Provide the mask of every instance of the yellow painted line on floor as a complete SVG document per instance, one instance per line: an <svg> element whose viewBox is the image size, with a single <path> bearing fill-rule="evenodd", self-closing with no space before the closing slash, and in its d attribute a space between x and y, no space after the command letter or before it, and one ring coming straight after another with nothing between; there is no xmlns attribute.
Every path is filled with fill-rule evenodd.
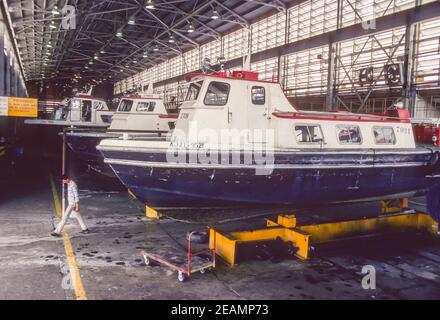
<svg viewBox="0 0 440 320"><path fill-rule="evenodd" d="M68 233L64 230L62 233L64 245L65 250L69 267L71 278L77 300L87 300L86 292L85 291L77 264L74 252ZM56 214L57 218L61 218L62 214L62 210L60 202L54 181L53 177L54 176L50 175L50 181L54 202Z"/></svg>

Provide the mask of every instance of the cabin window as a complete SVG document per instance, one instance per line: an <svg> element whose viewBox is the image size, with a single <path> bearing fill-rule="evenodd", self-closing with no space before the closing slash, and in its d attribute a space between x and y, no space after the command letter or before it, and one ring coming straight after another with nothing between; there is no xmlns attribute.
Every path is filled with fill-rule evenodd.
<svg viewBox="0 0 440 320"><path fill-rule="evenodd" d="M83 121L91 121L92 102L93 101L87 100L82 100L82 117Z"/></svg>
<svg viewBox="0 0 440 320"><path fill-rule="evenodd" d="M230 85L228 83L220 82L215 82L215 81L210 83L207 91L205 96L204 103L205 105L216 106L223 106L227 104L230 89Z"/></svg>
<svg viewBox="0 0 440 320"><path fill-rule="evenodd" d="M253 86L251 90L252 103L255 105L264 105L265 103L265 88L263 87L257 86Z"/></svg>
<svg viewBox="0 0 440 320"><path fill-rule="evenodd" d="M323 142L323 137L321 129L319 125L296 125L295 128L295 135L298 143L319 143Z"/></svg>
<svg viewBox="0 0 440 320"><path fill-rule="evenodd" d="M360 130L359 126L353 125L338 125L336 129L337 131L338 141L342 144L360 144L362 141Z"/></svg>
<svg viewBox="0 0 440 320"><path fill-rule="evenodd" d="M396 139L393 128L391 127L374 127L373 130L376 144L394 144L396 143Z"/></svg>
<svg viewBox="0 0 440 320"><path fill-rule="evenodd" d="M138 112L153 112L155 107L156 102L138 102L136 110Z"/></svg>
<svg viewBox="0 0 440 320"><path fill-rule="evenodd" d="M133 102L133 100L122 100L119 105L118 110L120 112L130 112L132 108Z"/></svg>
<svg viewBox="0 0 440 320"><path fill-rule="evenodd" d="M101 101L93 101L93 109L98 110L105 110L105 107L103 102Z"/></svg>
<svg viewBox="0 0 440 320"><path fill-rule="evenodd" d="M203 85L203 81L199 81L197 82L191 83L188 89L187 95L185 101L192 101L197 100L199 94L202 86Z"/></svg>

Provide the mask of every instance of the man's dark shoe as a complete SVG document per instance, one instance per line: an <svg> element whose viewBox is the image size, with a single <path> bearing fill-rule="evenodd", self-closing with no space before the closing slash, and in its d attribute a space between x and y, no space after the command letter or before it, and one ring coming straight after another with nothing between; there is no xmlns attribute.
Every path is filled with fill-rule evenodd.
<svg viewBox="0 0 440 320"><path fill-rule="evenodd" d="M82 234L88 234L89 233L89 229L86 229L79 232Z"/></svg>
<svg viewBox="0 0 440 320"><path fill-rule="evenodd" d="M55 232L52 232L50 235L54 237L60 237L61 235Z"/></svg>

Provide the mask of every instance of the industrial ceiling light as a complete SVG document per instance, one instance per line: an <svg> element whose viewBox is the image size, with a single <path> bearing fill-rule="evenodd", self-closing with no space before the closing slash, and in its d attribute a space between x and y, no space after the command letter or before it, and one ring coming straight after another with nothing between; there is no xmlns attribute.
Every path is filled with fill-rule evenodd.
<svg viewBox="0 0 440 320"><path fill-rule="evenodd" d="M142 57L145 58L149 57L148 56L148 53L146 52L144 52Z"/></svg>
<svg viewBox="0 0 440 320"><path fill-rule="evenodd" d="M123 37L123 34L121 29L119 29L116 34L117 37Z"/></svg>
<svg viewBox="0 0 440 320"><path fill-rule="evenodd" d="M100 52L102 54L106 53L104 49L101 49Z"/></svg>
<svg viewBox="0 0 440 320"><path fill-rule="evenodd" d="M46 45L46 47L51 48L52 48L51 42L48 42Z"/></svg>
<svg viewBox="0 0 440 320"><path fill-rule="evenodd" d="M89 61L89 65L93 65L93 61Z"/></svg>
<svg viewBox="0 0 440 320"><path fill-rule="evenodd" d="M55 5L52 10L53 11L51 11L53 15L58 15L61 13L58 11L58 7Z"/></svg>
<svg viewBox="0 0 440 320"><path fill-rule="evenodd" d="M173 35L170 35L168 42L171 43L175 43L175 39Z"/></svg>
<svg viewBox="0 0 440 320"><path fill-rule="evenodd" d="M137 60L133 60L133 64L136 64L137 62Z"/></svg>
<svg viewBox="0 0 440 320"><path fill-rule="evenodd" d="M220 18L220 16L218 10L214 8L211 16L211 19L215 20Z"/></svg>
<svg viewBox="0 0 440 320"><path fill-rule="evenodd" d="M135 25L136 24L135 19L134 17L130 17L127 23L130 25Z"/></svg>
<svg viewBox="0 0 440 320"><path fill-rule="evenodd" d="M150 10L155 9L155 5L153 0L147 0L145 7L145 8Z"/></svg>
<svg viewBox="0 0 440 320"><path fill-rule="evenodd" d="M55 29L57 28L54 21L51 21L51 24L49 26L50 28Z"/></svg>
<svg viewBox="0 0 440 320"><path fill-rule="evenodd" d="M193 33L195 31L194 27L190 22L189 25L187 32L189 33Z"/></svg>
<svg viewBox="0 0 440 320"><path fill-rule="evenodd" d="M98 60L99 59L99 55L97 54L95 54L94 57L95 60Z"/></svg>
<svg viewBox="0 0 440 320"><path fill-rule="evenodd" d="M155 51L159 51L159 49L158 45L155 45L153 49Z"/></svg>

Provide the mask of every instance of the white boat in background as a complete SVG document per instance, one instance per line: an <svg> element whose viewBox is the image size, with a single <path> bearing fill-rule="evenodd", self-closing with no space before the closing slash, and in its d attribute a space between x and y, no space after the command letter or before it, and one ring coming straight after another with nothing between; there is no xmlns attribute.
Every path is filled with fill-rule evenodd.
<svg viewBox="0 0 440 320"><path fill-rule="evenodd" d="M32 125L56 126L67 127L77 127L100 128L105 128L109 126L114 112L110 111L105 100L91 96L91 88L88 93L77 93L71 98L66 98L54 109L53 119L29 119L25 120L25 124Z"/></svg>
<svg viewBox="0 0 440 320"><path fill-rule="evenodd" d="M89 130L78 128L74 128L66 130L66 142L69 147L80 159L99 171L110 171L102 169L103 161L103 156L96 148L102 139L110 138L123 139L135 139L139 138L151 140L164 140L166 133L172 130L177 119L177 114L171 114L167 111L161 96L151 93L140 93L122 98L116 111L112 118L111 126L106 130ZM108 165L103 166L107 169Z"/></svg>

